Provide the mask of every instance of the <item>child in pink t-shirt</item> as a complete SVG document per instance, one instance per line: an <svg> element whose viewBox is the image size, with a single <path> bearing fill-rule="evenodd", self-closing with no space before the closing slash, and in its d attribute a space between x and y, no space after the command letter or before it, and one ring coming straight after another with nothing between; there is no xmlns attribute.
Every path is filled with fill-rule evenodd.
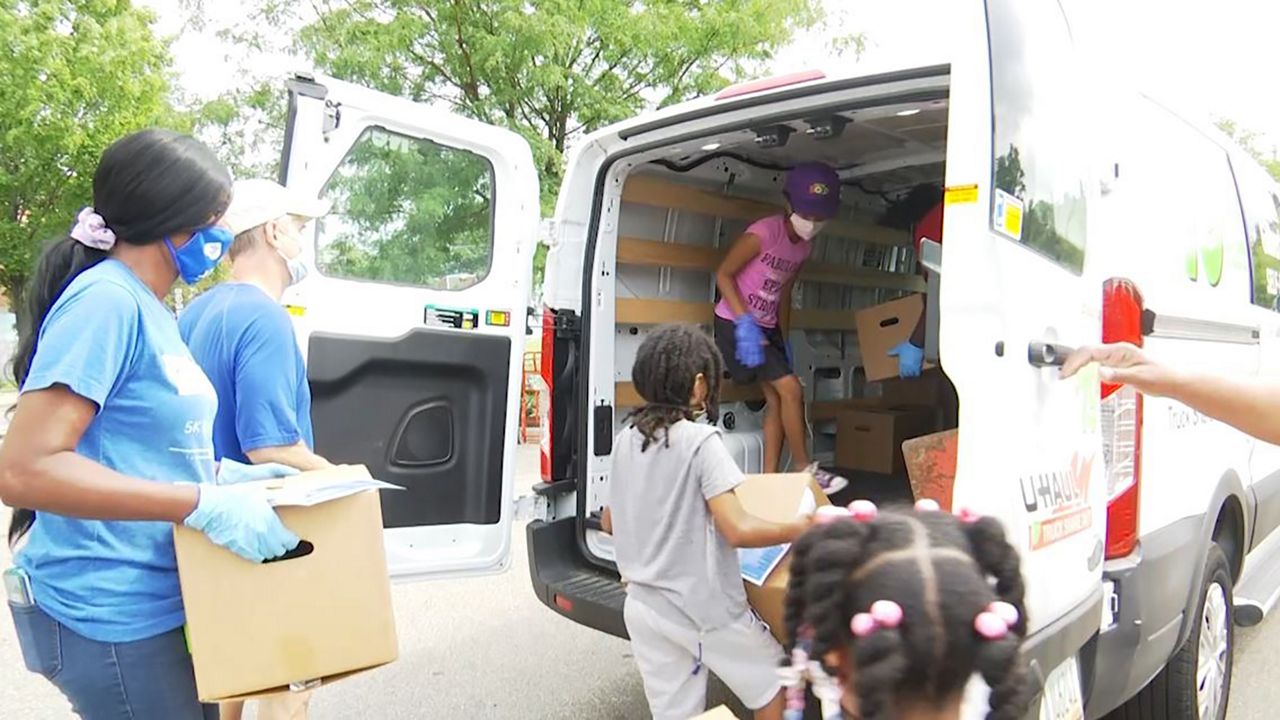
<svg viewBox="0 0 1280 720"><path fill-rule="evenodd" d="M810 468L829 495L848 485L844 479L821 470L810 462L801 385L794 371L788 338L792 289L800 269L811 253L812 241L825 223L837 215L840 201L840 180L834 169L821 163L798 164L788 175L784 188L788 212L756 221L734 242L715 275L721 298L715 310L714 334L731 376L737 384L761 384L766 398L764 473L778 472L784 438L795 466Z"/></svg>

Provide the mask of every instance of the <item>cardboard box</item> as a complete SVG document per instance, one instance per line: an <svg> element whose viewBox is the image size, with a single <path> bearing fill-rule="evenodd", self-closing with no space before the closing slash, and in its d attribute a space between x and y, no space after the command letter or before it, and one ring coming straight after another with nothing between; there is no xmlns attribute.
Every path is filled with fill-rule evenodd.
<svg viewBox="0 0 1280 720"><path fill-rule="evenodd" d="M934 410L927 408L892 407L886 408L851 410L842 413L837 420L836 464L842 468L899 476L906 473L901 444L906 440L933 432L936 419Z"/></svg>
<svg viewBox="0 0 1280 720"><path fill-rule="evenodd" d="M398 652L383 539L381 508L377 490L362 490L351 495L306 507L277 507L281 520L311 547L310 554L261 564L251 563L209 541L203 534L178 525L175 529L175 548L199 699L206 702L271 694L286 689L290 683L319 680L323 683L394 661ZM370 479L364 466L345 466L257 484L265 493L273 489L306 490L332 482Z"/></svg>
<svg viewBox="0 0 1280 720"><path fill-rule="evenodd" d="M750 475L735 491L746 511L762 519L774 522L789 522L795 519L805 490L811 491L818 506L830 505L829 500L809 473L789 473L791 474ZM785 630L784 609L790 561L789 555L783 558L766 579L763 587L745 582L747 598L751 606L769 626L773 635L785 646L788 641Z"/></svg>
<svg viewBox="0 0 1280 720"><path fill-rule="evenodd" d="M941 370L933 369L924 372L919 378L902 378L894 377L878 383L883 406L889 407L900 406L910 406L933 407L941 404L943 392L950 392Z"/></svg>
<svg viewBox="0 0 1280 720"><path fill-rule="evenodd" d="M868 383L899 377L899 363L897 358L888 354L891 349L910 338L924 310L923 295L916 294L855 312L855 324L862 363ZM925 367L933 367L926 362Z"/></svg>

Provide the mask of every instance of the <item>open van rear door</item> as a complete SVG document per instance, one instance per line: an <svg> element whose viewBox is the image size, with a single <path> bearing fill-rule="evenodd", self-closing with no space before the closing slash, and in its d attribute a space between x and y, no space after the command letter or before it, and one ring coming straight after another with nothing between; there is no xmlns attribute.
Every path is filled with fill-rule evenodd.
<svg viewBox="0 0 1280 720"><path fill-rule="evenodd" d="M1059 380L1059 367L1071 347L1100 341L1102 286L1085 271L1087 243L1099 242L1088 208L1098 192L1087 116L1067 21L1057 0L988 0L984 18L979 4L958 23L950 114L939 304L941 363L958 390L960 401L959 452L953 504L1002 518L1022 558L1031 639L1027 653L1039 660L1042 679L1067 664L1060 677L1074 677L1073 706L1079 702L1078 670L1073 673L1076 652L1098 630L1107 503L1099 425L1100 390L1095 370L1069 381Z"/></svg>
<svg viewBox="0 0 1280 720"><path fill-rule="evenodd" d="M389 570L399 580L501 571L509 563L515 450L530 278L539 214L537 175L529 146L517 134L402 99L327 78L300 76L289 82L289 111L282 172L286 185L333 201L333 211L308 229L303 245L317 270L285 296L307 359L317 452L337 463L364 463L375 477L406 488L381 494Z"/></svg>

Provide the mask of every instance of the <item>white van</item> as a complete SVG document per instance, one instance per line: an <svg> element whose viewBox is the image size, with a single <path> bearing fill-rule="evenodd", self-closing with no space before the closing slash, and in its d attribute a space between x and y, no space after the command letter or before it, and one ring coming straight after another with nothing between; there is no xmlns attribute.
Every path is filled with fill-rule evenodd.
<svg viewBox="0 0 1280 720"><path fill-rule="evenodd" d="M1145 341L1153 350L1255 373L1280 329L1280 317L1248 302L1271 304L1280 288L1274 188L1239 169L1248 229L1224 150L1141 97L1179 145L1154 145L1136 111L1098 113L1076 60L1067 21L1055 0L946 3L956 42L948 63L861 75L806 73L753 82L595 132L575 146L559 197L545 273L542 362L546 409L537 515L527 528L531 583L543 603L576 622L623 637L622 588L596 513L608 503L611 439L639 398L628 381L635 350L656 324L672 321L710 323L717 256L749 222L777 210L784 170L804 160L821 160L842 169L845 212L820 238L797 293L792 338L809 404L815 455L829 463L835 450L829 410L865 392L852 311L924 288L906 227L889 222L900 192L925 183L947 189L943 257L930 274L931 359L939 362L960 404L954 504L999 517L1022 552L1031 632L1024 653L1048 717L1101 716L1140 694L1125 717L1222 718L1230 678L1232 586L1239 587L1240 619L1258 620L1274 600L1264 551L1247 556L1280 522L1280 455L1174 405L1099 386L1096 373L1061 382L1056 371L1070 347L1107 338ZM390 570L399 579L501 571L509 562L513 479L530 269L538 231L538 182L530 149L516 134L327 78L301 75L292 81L283 175L289 185L334 199L335 212L315 225L317 273L286 296L308 355L317 449L337 461L365 463L376 476L408 488L382 497ZM760 395L750 388L724 385L721 421L726 440L747 472L761 467ZM910 498L903 480L854 473L853 493ZM1205 234L1220 239L1192 274L1186 243ZM1199 142L1196 176L1176 164L1178 147ZM1179 223L1184 206L1212 201L1194 226ZM1167 226L1167 245L1147 232L1153 216Z"/></svg>

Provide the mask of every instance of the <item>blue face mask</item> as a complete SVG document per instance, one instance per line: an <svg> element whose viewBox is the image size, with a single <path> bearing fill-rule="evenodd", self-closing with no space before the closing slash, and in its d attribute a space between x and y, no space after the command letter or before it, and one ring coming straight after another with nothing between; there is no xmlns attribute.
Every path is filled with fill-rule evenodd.
<svg viewBox="0 0 1280 720"><path fill-rule="evenodd" d="M181 278L187 284L195 284L208 275L218 264L235 238L227 228L213 226L197 229L188 242L180 248L175 248L167 236L164 241L174 259Z"/></svg>

